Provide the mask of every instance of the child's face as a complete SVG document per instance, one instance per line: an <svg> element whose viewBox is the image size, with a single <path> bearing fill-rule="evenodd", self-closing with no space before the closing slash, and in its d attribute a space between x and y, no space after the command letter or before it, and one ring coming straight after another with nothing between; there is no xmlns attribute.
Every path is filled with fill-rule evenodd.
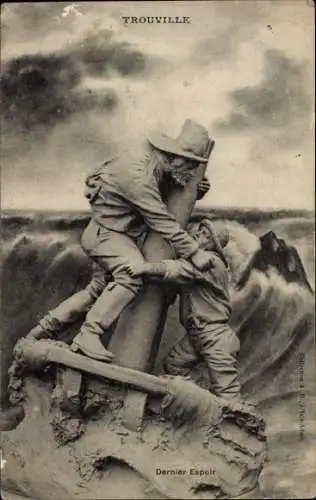
<svg viewBox="0 0 316 500"><path fill-rule="evenodd" d="M210 234L208 228L202 223L196 223L191 225L190 232L194 238L195 238L198 243L200 248L206 248L209 242L210 238Z"/></svg>
<svg viewBox="0 0 316 500"><path fill-rule="evenodd" d="M208 229L205 225L201 224L200 225L198 235L198 242L200 247L202 248L206 248L208 245L210 241L210 233Z"/></svg>

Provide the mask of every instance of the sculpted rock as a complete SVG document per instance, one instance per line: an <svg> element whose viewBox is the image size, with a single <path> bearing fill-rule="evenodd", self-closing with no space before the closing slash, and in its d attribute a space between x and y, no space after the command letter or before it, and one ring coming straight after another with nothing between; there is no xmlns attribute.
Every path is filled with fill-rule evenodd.
<svg viewBox="0 0 316 500"><path fill-rule="evenodd" d="M178 377L172 378L167 377L170 391L158 403L161 411L153 413L150 409L152 399L157 399L157 395L150 398L142 429L134 432L124 427L121 420L121 410L126 388L121 385L99 380L88 376L84 377L84 394L80 393L81 405L66 404L65 391L60 391L58 370L50 373L52 381L29 373L23 383L25 418L14 431L2 433L1 447L7 462L2 475L3 487L42 500L58 498L118 498L117 485L130 481L131 487L140 489L139 498L181 498L193 499L241 496L256 489L266 456L266 440L263 421L250 406L239 403L230 403L215 396L191 382ZM95 400L96 396L99 402L92 413L84 412ZM115 471L119 468L120 474L115 483ZM59 406L55 404L58 399L63 403ZM70 402L75 399L72 392ZM41 472L34 475L34 470Z"/></svg>

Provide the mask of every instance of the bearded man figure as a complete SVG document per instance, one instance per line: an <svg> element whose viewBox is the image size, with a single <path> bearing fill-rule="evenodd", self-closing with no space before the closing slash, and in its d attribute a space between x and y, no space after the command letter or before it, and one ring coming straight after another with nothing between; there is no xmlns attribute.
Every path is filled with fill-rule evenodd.
<svg viewBox="0 0 316 500"><path fill-rule="evenodd" d="M193 120L186 120L177 139L173 139L163 134L154 134L140 147L129 149L108 160L95 172L87 177L85 195L89 200L92 211L92 217L82 236L82 248L95 263L95 270L91 281L85 290L80 291L64 301L55 309L49 312L28 335L34 338L54 337L66 326L77 319L80 314L87 312L85 320L79 332L73 340L71 348L95 359L108 362L113 361L113 354L104 347L100 338L116 321L125 308L142 291L143 279L139 276L132 276L129 272L130 265L143 264L144 259L141 249L149 230L155 231L171 245L177 257L189 260L199 271L208 268L212 261L211 253L200 248L196 240L182 228L169 211L165 203L166 196L173 183L184 186L200 164L209 162L205 156L210 140L207 130ZM205 178L200 185L200 196L209 189L208 182Z"/></svg>

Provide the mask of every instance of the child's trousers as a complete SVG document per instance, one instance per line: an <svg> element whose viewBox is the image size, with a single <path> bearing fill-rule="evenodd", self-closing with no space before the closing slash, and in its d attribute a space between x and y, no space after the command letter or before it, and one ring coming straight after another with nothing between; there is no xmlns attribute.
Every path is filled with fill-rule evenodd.
<svg viewBox="0 0 316 500"><path fill-rule="evenodd" d="M211 389L216 395L227 398L234 398L239 396L240 392L240 383L238 378L237 361L237 354L240 348L240 343L238 338L234 332L227 323L219 323L209 325L201 330L188 330L187 334L174 346L164 360L164 364L166 372L172 375L179 375L188 376L196 365L203 360L207 365L212 385Z"/></svg>

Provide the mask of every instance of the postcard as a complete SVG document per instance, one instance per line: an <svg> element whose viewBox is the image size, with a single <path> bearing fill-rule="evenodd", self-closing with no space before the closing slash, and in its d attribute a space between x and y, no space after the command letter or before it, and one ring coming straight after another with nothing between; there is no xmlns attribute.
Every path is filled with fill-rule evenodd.
<svg viewBox="0 0 316 500"><path fill-rule="evenodd" d="M118 499L313 498L315 494L315 425L314 238L315 234L314 133L315 3L311 0L261 0L159 1L141 2L3 2L1 10L1 217L2 221L1 342L1 495L7 500L67 498L90 499Z"/></svg>

